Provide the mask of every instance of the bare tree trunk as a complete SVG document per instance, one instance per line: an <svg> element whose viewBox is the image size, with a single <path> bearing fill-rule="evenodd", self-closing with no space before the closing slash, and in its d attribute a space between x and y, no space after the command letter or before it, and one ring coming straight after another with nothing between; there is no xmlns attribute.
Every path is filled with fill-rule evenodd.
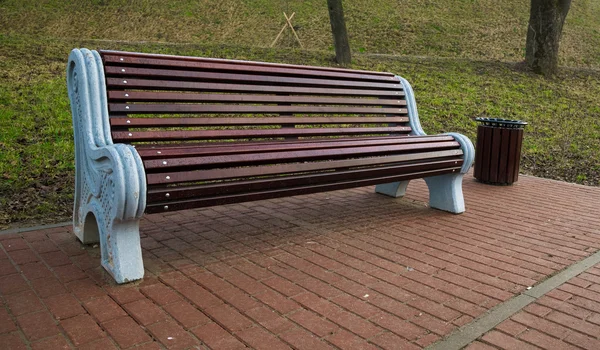
<svg viewBox="0 0 600 350"><path fill-rule="evenodd" d="M327 0L332 31L336 55L336 60L339 64L346 65L351 62L350 48L346 28L342 4L342 0Z"/></svg>
<svg viewBox="0 0 600 350"><path fill-rule="evenodd" d="M526 48L526 63L535 72L540 74L549 75L556 73L558 64L558 56L559 44L564 22L570 8L571 0L531 0L530 18L527 35Z"/></svg>

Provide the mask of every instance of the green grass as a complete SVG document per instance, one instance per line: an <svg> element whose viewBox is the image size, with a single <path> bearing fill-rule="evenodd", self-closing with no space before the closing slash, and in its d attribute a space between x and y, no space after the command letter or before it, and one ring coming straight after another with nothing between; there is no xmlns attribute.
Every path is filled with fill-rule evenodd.
<svg viewBox="0 0 600 350"><path fill-rule="evenodd" d="M66 57L73 47L99 48L316 65L333 65L330 34L327 13L322 1L173 1L93 1L85 4L73 1L0 1L0 138L0 227L67 220L71 212L74 175L72 127L65 80ZM456 0L450 6L443 0L397 1L346 1L345 6L354 55L353 68L395 72L407 78L415 88L422 124L428 133L459 131L475 140L476 126L472 119L479 116L518 119L529 122L523 147L522 172L589 185L600 185L600 71L600 8L596 1L575 1L565 27L561 56L562 69L555 79L545 79L523 70L518 63L523 57L528 1L508 0L504 2ZM289 35L273 49L267 48L283 24L281 11L297 12L294 22L307 49L300 50Z"/></svg>
<svg viewBox="0 0 600 350"><path fill-rule="evenodd" d="M324 0L221 0L217 1L109 0L80 1L76 0L2 0L0 4L0 32L48 37L76 39L101 39L131 41L183 42L201 44L223 44L248 47L268 47L285 22L282 12L296 12L293 22L307 50L330 50L332 45L327 9ZM344 0L345 11L351 46L356 52L443 57L455 57L485 60L517 61L523 59L530 0ZM600 2L596 0L578 0L573 3L565 25L560 57L562 65L600 67ZM296 46L288 30L285 39L278 47Z"/></svg>

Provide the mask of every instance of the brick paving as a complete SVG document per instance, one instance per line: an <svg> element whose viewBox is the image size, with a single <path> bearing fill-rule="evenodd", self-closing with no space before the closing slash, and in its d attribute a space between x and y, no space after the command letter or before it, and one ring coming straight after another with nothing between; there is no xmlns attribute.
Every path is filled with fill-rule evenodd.
<svg viewBox="0 0 600 350"><path fill-rule="evenodd" d="M600 264L598 264L556 288L505 321L470 345L467 349L492 349L496 347L506 349L542 348L547 349L600 349Z"/></svg>
<svg viewBox="0 0 600 350"><path fill-rule="evenodd" d="M570 265L600 250L600 189L523 176L511 187L486 186L466 177L465 182L466 214L454 215L426 208L427 191L423 181L413 181L404 200L375 195L372 187L146 216L142 222L141 235L146 276L143 281L117 286L99 265L99 247L79 245L68 226L0 236L0 349L236 349L240 348L273 349L421 349L438 341L498 305ZM600 266L595 266L537 300L469 345L469 349L600 348Z"/></svg>

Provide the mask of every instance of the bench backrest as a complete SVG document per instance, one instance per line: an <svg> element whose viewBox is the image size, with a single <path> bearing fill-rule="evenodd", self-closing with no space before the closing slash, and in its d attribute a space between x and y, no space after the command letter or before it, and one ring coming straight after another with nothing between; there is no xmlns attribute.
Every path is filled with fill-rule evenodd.
<svg viewBox="0 0 600 350"><path fill-rule="evenodd" d="M109 51L100 51L104 65L113 141L123 143L154 141L197 141L208 140L237 141L268 139L299 139L315 137L378 136L406 134L411 133L403 88L397 76L387 73L215 59Z"/></svg>

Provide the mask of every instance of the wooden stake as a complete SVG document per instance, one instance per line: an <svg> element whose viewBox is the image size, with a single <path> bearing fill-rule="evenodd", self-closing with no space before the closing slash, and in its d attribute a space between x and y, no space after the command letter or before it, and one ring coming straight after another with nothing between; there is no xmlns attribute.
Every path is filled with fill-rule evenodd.
<svg viewBox="0 0 600 350"><path fill-rule="evenodd" d="M299 44L302 49L303 47L303 45L300 40L295 30L294 29L292 24L291 21L292 18L295 13L295 12L288 18L285 12L284 11L284 15L290 28Z"/></svg>
<svg viewBox="0 0 600 350"><path fill-rule="evenodd" d="M291 21L295 15L294 11L289 18L285 12L283 12L285 19L286 17L286 22L272 43L270 47L273 47L279 39L287 27L289 26L300 46L303 48L303 45L300 40L297 34L292 25Z"/></svg>

